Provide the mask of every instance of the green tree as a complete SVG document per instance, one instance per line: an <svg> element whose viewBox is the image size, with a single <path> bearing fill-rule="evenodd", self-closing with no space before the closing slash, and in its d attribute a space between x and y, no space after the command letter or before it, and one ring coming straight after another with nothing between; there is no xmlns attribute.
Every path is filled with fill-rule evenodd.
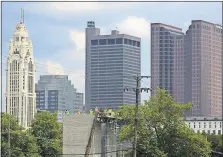
<svg viewBox="0 0 223 157"><path fill-rule="evenodd" d="M9 150L11 150L10 151L11 157L39 157L38 149L36 144L36 140L32 135L27 133L23 128L19 126L15 119L11 116L7 114L3 113L1 115L2 124L1 122L1 156L5 157L8 156ZM9 148L8 142L9 132L9 125L10 127L10 149Z"/></svg>
<svg viewBox="0 0 223 157"><path fill-rule="evenodd" d="M40 153L42 157L56 157L60 156L57 154L62 154L62 150L61 133L62 125L58 122L56 113L52 113L45 111L36 113L34 121L32 122L30 131L32 135L34 135L37 139L37 144L39 148L39 153Z"/></svg>
<svg viewBox="0 0 223 157"><path fill-rule="evenodd" d="M211 134L202 133L202 135L204 135L211 144L211 147L213 151L219 152L223 153L223 145L222 143L223 135L219 135Z"/></svg>
<svg viewBox="0 0 223 157"><path fill-rule="evenodd" d="M149 101L145 101L144 104L139 107L138 117L137 134L138 146L137 144L138 157L177 157L209 157L211 150L210 144L204 136L195 133L194 131L187 127L183 120L184 112L190 109L191 104L179 104L175 102L168 92L164 90L158 89L156 96L152 97ZM128 105L120 107L117 114L119 118L128 120L126 125L122 128L120 133L121 141L126 140L133 142L133 129L135 110L135 106Z"/></svg>

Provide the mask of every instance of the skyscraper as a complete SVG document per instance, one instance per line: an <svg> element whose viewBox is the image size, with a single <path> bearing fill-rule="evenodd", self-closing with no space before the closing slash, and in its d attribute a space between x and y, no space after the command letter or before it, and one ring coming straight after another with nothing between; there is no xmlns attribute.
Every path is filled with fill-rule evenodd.
<svg viewBox="0 0 223 157"><path fill-rule="evenodd" d="M186 41L185 45L187 53L186 61L185 62L189 67L186 72L189 79L188 84L191 89L188 92L186 96L190 101L191 98L193 104L192 113L193 116L222 116L222 52L222 26L204 21L200 20L194 20L190 26L185 37Z"/></svg>
<svg viewBox="0 0 223 157"><path fill-rule="evenodd" d="M140 75L141 71L141 49L140 47L141 39L137 37L132 36L125 34L119 34L118 30L113 30L110 35L100 35L100 29L95 28L95 23L91 21L87 23L86 34L86 52L85 87L85 94L86 92L85 101L86 109L94 108L97 106L100 108L110 108L117 109L119 105L126 104L135 104L135 92L131 90L124 93L123 89L126 87L135 88L137 82L132 78L124 78L124 76L135 76Z"/></svg>
<svg viewBox="0 0 223 157"><path fill-rule="evenodd" d="M185 36L181 29L163 24L159 24L155 23L151 25L152 41L151 59L152 61L151 65L152 73L152 88L155 89L158 87L168 90L175 100L182 103L192 102L193 106L191 112L187 115L198 116L218 116L222 115L222 43L222 26L200 20L194 20L187 31ZM152 95L156 94L156 90L153 90Z"/></svg>
<svg viewBox="0 0 223 157"><path fill-rule="evenodd" d="M151 26L151 73L152 95L155 95L158 87L164 89L168 90L171 95L173 96L176 101L183 103L184 101L184 34L182 31L182 29L168 25L159 23L152 23Z"/></svg>
<svg viewBox="0 0 223 157"><path fill-rule="evenodd" d="M71 83L70 79L69 81L67 75L42 75L41 74L40 79L36 85L36 104L37 110L46 110L52 112L58 113L58 119L61 123L62 121L63 115L67 109L71 115L72 114L78 111L78 109L82 110L83 106L83 94L81 93L77 93L77 91Z"/></svg>
<svg viewBox="0 0 223 157"><path fill-rule="evenodd" d="M36 105L35 101L36 97L35 92L35 66L33 56L33 50L32 41L28 37L28 31L25 26L23 16L22 15L21 21L17 25L13 35L13 40L10 40L9 47L9 54L7 59L6 84L6 113L13 115L21 126L25 128L29 127L33 119L36 112Z"/></svg>

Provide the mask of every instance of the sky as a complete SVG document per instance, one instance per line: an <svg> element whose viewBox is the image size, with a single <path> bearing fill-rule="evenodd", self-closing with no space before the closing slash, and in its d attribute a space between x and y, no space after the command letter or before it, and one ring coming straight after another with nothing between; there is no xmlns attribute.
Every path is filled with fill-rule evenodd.
<svg viewBox="0 0 223 157"><path fill-rule="evenodd" d="M101 29L101 34L110 34L111 30L118 29L121 33L125 33L136 36L141 38L142 42L141 51L141 63L142 75L150 75L150 23L162 23L182 28L184 33L187 30L192 20L203 20L218 24L222 24L222 3L218 2L123 2L125 3L117 2L44 2L2 2L2 79L2 103L3 107L5 103L6 75L5 71L6 67L6 57L8 53L9 40L12 39L13 33L17 23L20 21L20 8L23 8L25 13L24 17L26 27L28 28L29 36L33 43L34 55L34 59L36 63L36 83L39 79L40 75L53 74L63 74L68 75L74 86L80 92L84 93L85 86L84 83L85 78L84 74L85 66L85 29L88 21L95 21L96 27ZM150 79L145 79L142 83L142 87L150 87ZM151 93L142 93L142 100L148 100Z"/></svg>

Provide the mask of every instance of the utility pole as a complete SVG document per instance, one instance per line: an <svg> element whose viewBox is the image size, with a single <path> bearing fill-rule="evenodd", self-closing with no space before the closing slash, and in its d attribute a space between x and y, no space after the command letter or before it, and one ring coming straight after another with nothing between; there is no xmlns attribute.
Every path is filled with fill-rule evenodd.
<svg viewBox="0 0 223 157"><path fill-rule="evenodd" d="M140 83L143 78L150 78L150 76L140 76L136 75L138 76L134 77L136 81L136 88L132 88L134 89L132 90L136 92L136 100L135 113L134 128L134 136L133 151L133 157L136 157L137 153L136 148L137 150L137 122L138 114L139 98L139 93L143 92L141 91L146 91L148 94L148 91L151 91L151 88L140 88ZM125 87L124 91L128 91L130 89L126 88Z"/></svg>
<svg viewBox="0 0 223 157"><path fill-rule="evenodd" d="M11 126L10 128L11 117L9 115L9 120L8 133L8 157L11 157L11 141L10 143L11 137L9 136L11 136L10 132L11 128L10 130ZM10 110L9 109L9 111L10 111Z"/></svg>

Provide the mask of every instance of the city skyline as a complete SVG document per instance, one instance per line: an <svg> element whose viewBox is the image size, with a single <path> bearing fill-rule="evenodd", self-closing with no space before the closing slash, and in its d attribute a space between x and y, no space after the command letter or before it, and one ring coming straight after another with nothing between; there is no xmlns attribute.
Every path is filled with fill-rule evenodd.
<svg viewBox="0 0 223 157"><path fill-rule="evenodd" d="M146 5L142 3L137 3L133 6L132 4L126 5L119 3L119 7L115 7L106 3L101 3L91 2L95 5L87 5L80 10L76 5L70 5L65 3L58 5L60 3L37 3L37 8L43 5L42 10L32 8L33 3L13 3L3 3L3 59L3 73L2 77L3 85L3 106L5 102L4 98L5 94L5 89L4 85L5 81L5 69L6 57L8 54L8 43L12 36L12 31L19 20L20 7L25 8L25 23L27 26L30 34L30 38L33 40L35 56L34 57L36 62L40 63L36 68L36 81L39 80L39 75L49 72L52 74L64 74L68 75L74 85L80 92L84 92L84 74L85 66L84 57L85 59L84 32L86 22L92 19L98 23L98 27L102 28L102 34L106 34L117 27L121 33L125 33L142 38L142 58L141 62L142 74L146 75L150 74L150 22L160 22L183 28L183 33L188 28L190 21L198 19L221 24L221 5L217 3L203 3L199 2L198 6L194 3L168 3L160 4L160 2L154 3L149 3ZM102 20L103 16L96 17L96 15L104 11L109 16L110 9L106 12L106 8L110 7L118 13L123 12L123 5L124 9L128 14L124 13L120 16L113 19L109 18ZM142 13L136 13L137 9L145 7L146 6L150 8L147 14L143 11ZM165 12L165 7L167 7L166 13L168 13L171 18L167 18L165 14L157 17L158 10ZM185 9L192 6L199 8L189 12ZM148 99L149 94L143 96L142 100ZM145 85L149 88L150 84L149 80ZM181 16L176 14L177 11L182 12ZM159 9L151 11L151 10L157 7L161 7ZM49 5L51 9L47 10L47 5ZM59 10L60 16L55 12ZM195 10L199 10L197 14L195 14ZM47 64L47 68L43 65L40 64ZM172 10L168 8L172 6ZM207 13L205 8L209 10ZM93 10L95 14L91 14ZM67 11L63 8L68 8ZM84 10L84 15L78 13L83 13ZM74 22L71 20L75 19ZM72 18L73 16L77 18Z"/></svg>

